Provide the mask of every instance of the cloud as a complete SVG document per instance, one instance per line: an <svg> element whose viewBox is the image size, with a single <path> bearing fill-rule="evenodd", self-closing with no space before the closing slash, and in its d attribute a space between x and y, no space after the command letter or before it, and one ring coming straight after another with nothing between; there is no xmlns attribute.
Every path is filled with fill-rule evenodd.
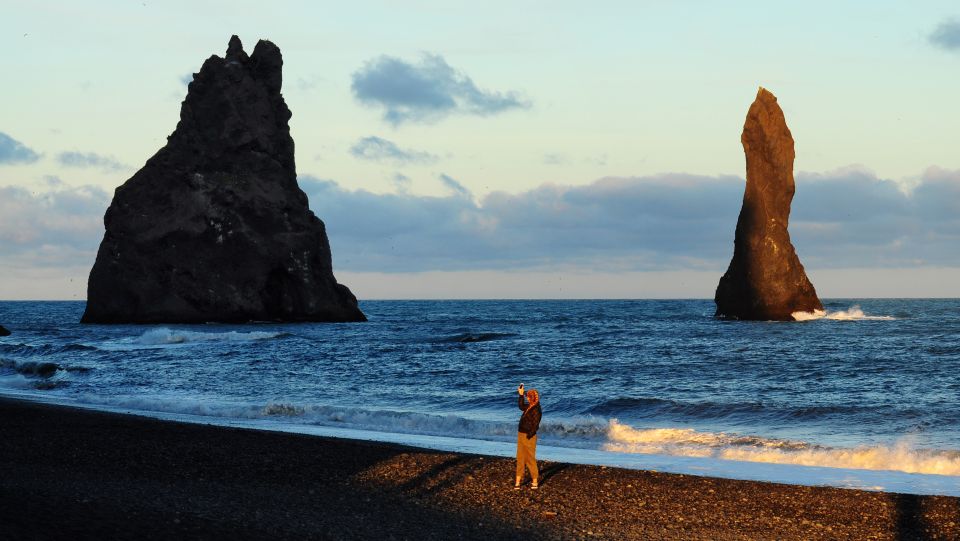
<svg viewBox="0 0 960 541"><path fill-rule="evenodd" d="M528 109L531 104L514 91L500 92L482 90L465 74L448 65L442 56L433 54L422 54L419 63L410 63L398 58L383 55L366 62L361 68L352 74L351 88L356 99L365 105L384 108L383 119L395 126L408 122L435 122L451 114L488 116L515 109Z"/></svg>
<svg viewBox="0 0 960 541"><path fill-rule="evenodd" d="M419 196L408 193L384 194L346 190L335 183L301 175L300 182L318 216L326 222L337 268L355 272L409 272L573 268L605 272L639 272L683 270L723 272L732 255L734 230L743 195L744 181L738 177L669 174L647 177L605 178L584 186L545 185L517 194L494 192L476 201L462 184L444 174L440 179L453 192L448 197ZM824 173L798 173L790 229L793 241L807 269L892 268L960 265L960 171L927 170L913 193L904 193L895 182L856 168Z"/></svg>
<svg viewBox="0 0 960 541"><path fill-rule="evenodd" d="M18 186L0 187L0 253L4 254L4 265L23 268L74 267L80 265L92 265L98 246L103 234L103 216L110 201L110 195L99 187L87 186L65 188L61 184L47 183L55 189L43 192L33 192Z"/></svg>
<svg viewBox="0 0 960 541"><path fill-rule="evenodd" d="M103 216L110 201L110 195L100 188L91 186L67 187L56 177L48 176L43 180L47 191L39 192L22 187L8 186L0 188L0 271L4 278L0 283L0 299L50 299L83 298L88 275L96 256L97 250L104 231Z"/></svg>
<svg viewBox="0 0 960 541"><path fill-rule="evenodd" d="M308 194L313 210L326 222L337 266L352 271L407 272L411 271L545 268L562 264L604 270L703 267L700 262L710 260L714 265L732 253L733 231L743 187L736 178L713 178L678 175L641 179L605 179L580 187L546 185L520 194L491 193L477 203L467 189L449 175L441 175L441 180L453 193L445 197L387 194L345 190L332 181L301 176L300 185ZM728 209L718 208L716 200L729 199Z"/></svg>
<svg viewBox="0 0 960 541"><path fill-rule="evenodd" d="M940 23L928 37L931 44L939 48L950 51L960 51L960 20L954 19L949 19Z"/></svg>
<svg viewBox="0 0 960 541"><path fill-rule="evenodd" d="M3 132L0 132L0 164L7 164L11 165L22 164L28 164L36 162L41 157L36 152Z"/></svg>
<svg viewBox="0 0 960 541"><path fill-rule="evenodd" d="M401 148L391 141L375 136L368 136L357 141L349 150L350 154L359 159L369 161L394 163L398 165L413 164L429 164L437 161L437 156L427 152Z"/></svg>
<svg viewBox="0 0 960 541"><path fill-rule="evenodd" d="M64 184L63 180L59 177L55 175L44 175L43 178L44 181L49 187L54 188L62 187Z"/></svg>
<svg viewBox="0 0 960 541"><path fill-rule="evenodd" d="M401 192L407 192L410 188L412 184L412 180L407 176L399 172L395 173L392 179L395 186Z"/></svg>
<svg viewBox="0 0 960 541"><path fill-rule="evenodd" d="M445 174L440 174L439 178L445 187L446 187L455 195L459 197L464 197L468 198L472 197L471 192L457 180L450 176Z"/></svg>
<svg viewBox="0 0 960 541"><path fill-rule="evenodd" d="M608 177L580 186L546 184L520 193L494 192L475 199L464 185L445 173L439 179L451 192L445 196L420 196L401 189L410 179L397 172L398 193L376 194L363 190L348 190L332 181L301 175L299 181L317 215L325 221L337 271L381 273L456 271L616 273L714 272L718 279L732 256L734 230L743 195L744 181L739 177L670 174L642 177ZM819 273L847 269L960 268L960 170L927 169L912 192L905 192L895 183L862 169L849 168L825 173L799 173L789 230L804 266ZM111 195L93 186L70 187L51 176L40 193L16 186L0 187L0 265L28 277L32 269L90 268L103 232L102 218Z"/></svg>
<svg viewBox="0 0 960 541"><path fill-rule="evenodd" d="M937 222L948 220L960 221L960 170L947 170L933 167L924 172L921 184L915 188L913 194L917 207L917 212L921 219Z"/></svg>
<svg viewBox="0 0 960 541"><path fill-rule="evenodd" d="M107 171L119 171L132 169L128 165L120 163L111 157L105 156L90 152L85 153L79 152L72 151L68 152L62 152L57 155L57 161L62 165L68 167L91 168L98 168Z"/></svg>

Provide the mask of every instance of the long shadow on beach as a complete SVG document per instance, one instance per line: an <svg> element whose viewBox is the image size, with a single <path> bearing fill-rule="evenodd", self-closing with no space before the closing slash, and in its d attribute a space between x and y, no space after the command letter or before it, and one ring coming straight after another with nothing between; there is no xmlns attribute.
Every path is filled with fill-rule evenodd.
<svg viewBox="0 0 960 541"><path fill-rule="evenodd" d="M474 456L461 455L443 461L429 468L419 475L401 485L401 490L406 491L424 489L429 493L441 491L459 482L478 469L484 463L482 458Z"/></svg>
<svg viewBox="0 0 960 541"><path fill-rule="evenodd" d="M558 463L551 463L548 465L543 466L540 470L540 484L547 484L550 479L564 470L570 467L570 464Z"/></svg>
<svg viewBox="0 0 960 541"><path fill-rule="evenodd" d="M423 539L503 539L527 536L522 527L464 507L440 509L425 499L407 497L404 492L372 481L369 473L406 455L429 461L434 454L404 447L286 434L177 423L0 399L0 539ZM419 477L417 482L438 490L480 466L481 457L460 456L441 463Z"/></svg>
<svg viewBox="0 0 960 541"><path fill-rule="evenodd" d="M892 494L896 513L895 538L899 541L923 541L929 539L925 532L925 522L923 516L921 498L915 495L907 494Z"/></svg>
<svg viewBox="0 0 960 541"><path fill-rule="evenodd" d="M484 457L460 455L443 461L431 467L415 477L401 485L401 491L413 491L422 490L428 493L436 493L459 483L468 477L476 474L484 466ZM555 463L549 463L540 468L540 484L544 485L553 477L570 466L569 464ZM504 483L509 483L510 473L506 471Z"/></svg>

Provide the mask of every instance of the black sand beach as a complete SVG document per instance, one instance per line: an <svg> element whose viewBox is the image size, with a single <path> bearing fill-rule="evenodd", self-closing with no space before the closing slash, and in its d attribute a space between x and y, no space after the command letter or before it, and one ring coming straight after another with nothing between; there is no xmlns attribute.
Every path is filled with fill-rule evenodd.
<svg viewBox="0 0 960 541"><path fill-rule="evenodd" d="M512 491L513 463L509 459L464 455L384 444L170 422L0 398L0 539L769 539L960 539L960 498L916 496L741 481L544 462L540 491Z"/></svg>

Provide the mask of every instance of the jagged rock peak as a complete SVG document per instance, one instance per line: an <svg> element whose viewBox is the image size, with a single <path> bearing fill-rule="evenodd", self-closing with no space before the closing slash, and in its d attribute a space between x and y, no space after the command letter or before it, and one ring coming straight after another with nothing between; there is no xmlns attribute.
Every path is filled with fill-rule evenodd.
<svg viewBox="0 0 960 541"><path fill-rule="evenodd" d="M280 50L276 45L269 41L265 40L260 40L255 47L252 55L250 61L255 76L263 82L271 92L279 93L282 86L282 68L283 62Z"/></svg>
<svg viewBox="0 0 960 541"><path fill-rule="evenodd" d="M250 58L244 51L242 43L237 36L231 36L224 59L214 55L207 59L188 87L188 92L181 108L180 120L175 131L168 139L168 147L185 159L202 156L207 162L215 156L226 156L235 151L240 152L255 151L267 154L292 173L291 179L295 179L294 143L290 135L288 122L292 115L280 92L282 81L282 56L278 47L269 41L260 40Z"/></svg>
<svg viewBox="0 0 960 541"><path fill-rule="evenodd" d="M12 333L0 324L0 337L7 336L8 336Z"/></svg>
<svg viewBox="0 0 960 541"><path fill-rule="evenodd" d="M797 256L787 229L791 205L795 190L793 166L795 156L794 141L776 97L761 86L748 112L741 139L746 159L746 184L742 206L736 227L733 258L716 291L717 316L735 319L764 320L793 320L793 312L808 312L822 309L822 305Z"/></svg>
<svg viewBox="0 0 960 541"><path fill-rule="evenodd" d="M244 52L242 43L237 35L233 35L229 42L227 51L224 59L228 62L237 62L244 63L249 59L248 55Z"/></svg>
<svg viewBox="0 0 960 541"><path fill-rule="evenodd" d="M248 58L238 37L231 37L225 57L209 56L188 87L177 126L162 149L117 190L104 218L106 231L89 278L87 307L81 321L94 323L244 321L365 321L352 292L334 279L326 227L309 208L307 198L297 184L293 142L289 129L290 111L280 93L283 61L278 46L261 40Z"/></svg>

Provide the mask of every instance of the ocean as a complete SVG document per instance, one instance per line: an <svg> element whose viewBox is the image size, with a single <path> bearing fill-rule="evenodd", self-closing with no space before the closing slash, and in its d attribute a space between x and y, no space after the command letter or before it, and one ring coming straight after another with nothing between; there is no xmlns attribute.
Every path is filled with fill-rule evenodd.
<svg viewBox="0 0 960 541"><path fill-rule="evenodd" d="M0 340L0 395L197 422L399 442L451 450L511 455L519 416L516 386L539 389L543 408L539 458L741 478L909 492L960 495L960 299L833 299L825 303L826 313L797 323L717 321L710 300L633 300L361 301L369 322L341 324L80 325L84 302L0 302L0 322L14 333Z"/></svg>

